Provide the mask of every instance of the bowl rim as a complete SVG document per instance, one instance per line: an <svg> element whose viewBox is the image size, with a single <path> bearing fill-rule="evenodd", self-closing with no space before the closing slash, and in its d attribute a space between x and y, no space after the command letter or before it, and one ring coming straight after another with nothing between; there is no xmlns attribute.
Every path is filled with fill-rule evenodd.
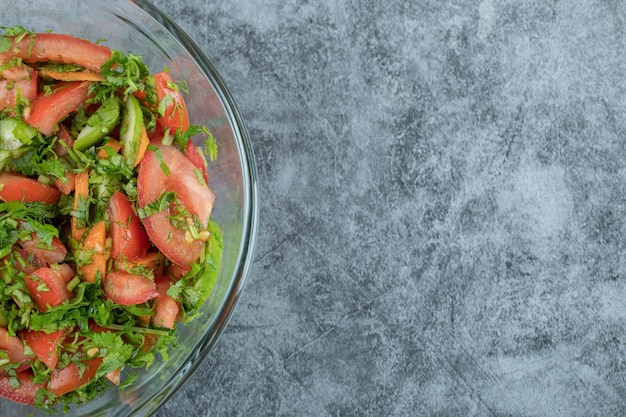
<svg viewBox="0 0 626 417"><path fill-rule="evenodd" d="M186 50L211 83L221 101L232 128L241 158L243 184L244 216L241 241L233 275L221 306L194 353L185 359L180 366L181 376L170 384L166 384L151 396L138 405L131 415L135 416L151 414L159 409L167 400L171 398L184 383L199 367L219 338L232 315L241 295L253 262L258 233L259 213L258 190L258 174L252 145L246 125L232 96L221 77L206 55L184 30L166 14L148 0L129 0L152 17L170 33Z"/></svg>

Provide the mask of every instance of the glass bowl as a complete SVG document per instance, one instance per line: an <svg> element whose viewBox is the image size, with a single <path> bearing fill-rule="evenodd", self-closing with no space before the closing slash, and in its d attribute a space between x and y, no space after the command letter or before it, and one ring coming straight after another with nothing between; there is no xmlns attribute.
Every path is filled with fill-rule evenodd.
<svg viewBox="0 0 626 417"><path fill-rule="evenodd" d="M213 217L222 229L224 249L221 270L217 283L198 317L187 326L178 325L179 342L167 361L158 361L140 375L137 381L123 391L112 387L100 398L79 406L72 406L66 416L146 416L153 412L176 391L207 355L224 328L242 290L251 264L255 245L258 219L257 176L251 144L244 124L231 96L220 77L201 50L175 23L147 1L117 0L98 1L88 0L41 0L35 3L17 1L4 9L0 17L0 25L7 27L18 25L37 32L46 31L69 34L94 41L104 38L106 46L127 53L131 52L142 56L152 72L168 67L174 79L187 80L190 92L186 99L191 123L209 127L218 145L218 159L209 166L211 187L216 195ZM1 416L8 417L49 415L45 411L0 399Z"/></svg>

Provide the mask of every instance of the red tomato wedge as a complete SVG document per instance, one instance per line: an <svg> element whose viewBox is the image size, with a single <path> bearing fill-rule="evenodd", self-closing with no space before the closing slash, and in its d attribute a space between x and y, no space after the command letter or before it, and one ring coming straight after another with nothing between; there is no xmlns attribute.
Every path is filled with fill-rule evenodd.
<svg viewBox="0 0 626 417"><path fill-rule="evenodd" d="M13 108L17 106L19 97L30 102L37 96L38 88L38 72L33 70L29 67L24 65L16 65L16 66L3 70L1 74L3 80L0 80L0 109Z"/></svg>
<svg viewBox="0 0 626 417"><path fill-rule="evenodd" d="M163 192L175 192L181 205L204 226L208 224L215 199L214 195L207 185L198 179L195 166L183 153L173 146L155 145L159 151L159 158L154 151L149 150L140 164L137 185L139 207L143 209L149 204L157 200ZM144 226L154 245L172 262L180 266L185 267L194 262L200 257L204 247L204 242L197 240L188 241L185 237L185 231L174 226L169 219L171 207L143 219ZM165 173L161 164L167 167L169 175Z"/></svg>
<svg viewBox="0 0 626 417"><path fill-rule="evenodd" d="M17 263L17 268L22 272L29 274L40 268L45 266L45 262L37 257L32 253L15 246L12 250L19 255L24 262Z"/></svg>
<svg viewBox="0 0 626 417"><path fill-rule="evenodd" d="M84 367L78 367L74 362L62 369L55 369L52 373L51 378L46 388L51 392L57 396L63 395L87 384L93 379L97 372L98 368L102 362L103 358L95 358L84 362Z"/></svg>
<svg viewBox="0 0 626 417"><path fill-rule="evenodd" d="M178 280L181 278L190 271L190 267L182 267L178 265L174 264L170 264L167 268L166 272L168 276L176 280Z"/></svg>
<svg viewBox="0 0 626 417"><path fill-rule="evenodd" d="M64 142L67 147L72 149L74 142L74 140L68 130L63 126L59 126L59 129L55 133L58 140L54 148L54 152L60 157L67 155L68 153L64 146L60 142Z"/></svg>
<svg viewBox="0 0 626 417"><path fill-rule="evenodd" d="M33 73L37 72L30 67L26 65L21 64L17 64L4 69L0 73L0 75L3 79L11 81L16 81L29 80L33 77Z"/></svg>
<svg viewBox="0 0 626 417"><path fill-rule="evenodd" d="M158 296L159 294L156 288L155 282L141 275L137 275L122 271L113 271L108 273L104 280L103 287L105 293L108 298L115 303L121 305L133 305L143 303Z"/></svg>
<svg viewBox="0 0 626 417"><path fill-rule="evenodd" d="M58 330L49 334L42 331L27 330L21 333L21 336L24 341L33 352L37 358L41 360L49 369L53 369L56 367L58 360L58 349L65 336L65 332L62 330Z"/></svg>
<svg viewBox="0 0 626 417"><path fill-rule="evenodd" d="M75 180L77 175L69 171L64 173L65 181L57 179L54 180L54 184L57 189L63 194L68 195L75 190Z"/></svg>
<svg viewBox="0 0 626 417"><path fill-rule="evenodd" d="M0 175L0 200L7 201L40 202L51 204L55 204L58 200L61 194L59 190L50 185L44 184L36 180L17 173L3 172Z"/></svg>
<svg viewBox="0 0 626 417"><path fill-rule="evenodd" d="M206 159L204 157L198 149L190 139L186 145L185 154L197 169L199 169L206 184L209 182L209 177Z"/></svg>
<svg viewBox="0 0 626 417"><path fill-rule="evenodd" d="M189 126L189 120L188 113L184 99L178 87L168 72L159 72L154 75L156 86L156 92L159 103L167 103L163 114L159 116L159 122L162 127L168 129L172 135L180 128L183 133Z"/></svg>
<svg viewBox="0 0 626 417"><path fill-rule="evenodd" d="M180 310L180 306L178 302L169 296L167 295L167 291L173 283L174 281L167 277L157 277L155 280L157 290L159 294L156 300L154 308L154 315L152 319L153 324L157 326L173 329L177 320Z"/></svg>
<svg viewBox="0 0 626 417"><path fill-rule="evenodd" d="M42 246L42 244L37 234L31 232L31 240L20 241L22 248L26 251L34 254L34 255L48 264L54 264L62 262L65 258L67 253L67 250L61 241L55 237L52 238L52 243L50 248Z"/></svg>
<svg viewBox="0 0 626 417"><path fill-rule="evenodd" d="M64 264L60 264L54 265L52 267L63 279L67 284L75 275L75 272L69 264L62 263Z"/></svg>
<svg viewBox="0 0 626 417"><path fill-rule="evenodd" d="M32 101L31 105L30 114L24 118L27 123L40 130L42 134L49 136L54 134L57 124L68 115L79 108L89 97L89 91L90 82L70 82L63 83L50 94L45 93L41 93Z"/></svg>
<svg viewBox="0 0 626 417"><path fill-rule="evenodd" d="M119 191L115 191L110 200L107 212L109 220L109 234L112 240L111 257L116 260L122 255L128 259L134 259L144 257L151 245L147 234L144 228L134 210L131 203L125 195Z"/></svg>
<svg viewBox="0 0 626 417"><path fill-rule="evenodd" d="M32 380L33 376L29 371L17 372L17 378L20 384L20 386L16 389L12 388L9 381L9 376L4 373L0 375L0 396L15 402L23 404L32 405L34 404L35 398L38 390L44 386L39 383L34 383Z"/></svg>
<svg viewBox="0 0 626 417"><path fill-rule="evenodd" d="M18 101L20 98L28 100L28 102L32 102L36 98L37 94L38 81L35 73L32 79L13 82L14 81L2 80L0 82L0 109L11 108L17 107Z"/></svg>
<svg viewBox="0 0 626 417"><path fill-rule="evenodd" d="M89 41L64 34L38 33L33 36L11 37L11 45L6 52L0 54L0 61L3 65L15 58L20 58L23 62L28 63L50 62L64 64L76 64L93 71L99 72L101 67L111 57L111 52L109 48Z"/></svg>
<svg viewBox="0 0 626 417"><path fill-rule="evenodd" d="M137 258L130 260L123 258L118 259L114 264L114 268L120 270L132 273L135 268L143 268L152 272L156 276L160 276L164 274L165 268L165 257L159 251L148 251L144 257Z"/></svg>
<svg viewBox="0 0 626 417"><path fill-rule="evenodd" d="M29 360L25 353L24 349L24 345L22 341L19 337L10 335L8 331L4 328L0 328L0 349L8 354L8 358L10 362L15 364L25 362Z"/></svg>
<svg viewBox="0 0 626 417"><path fill-rule="evenodd" d="M43 267L26 276L24 280L29 291L38 308L43 312L48 311L49 307L59 306L64 301L70 299L70 293L67 289L65 279L59 272L47 267Z"/></svg>

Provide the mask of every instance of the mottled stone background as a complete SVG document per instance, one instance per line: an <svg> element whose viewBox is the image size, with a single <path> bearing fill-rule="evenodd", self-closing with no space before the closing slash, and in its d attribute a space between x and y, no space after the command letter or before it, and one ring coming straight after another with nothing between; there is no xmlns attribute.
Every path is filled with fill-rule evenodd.
<svg viewBox="0 0 626 417"><path fill-rule="evenodd" d="M256 258L243 297L217 347L187 383L155 415L160 416L584 416L626 415L626 221L626 7L622 1L545 1L217 0L156 0L155 4L175 19L205 51L229 86L250 129L260 173L261 223Z"/></svg>

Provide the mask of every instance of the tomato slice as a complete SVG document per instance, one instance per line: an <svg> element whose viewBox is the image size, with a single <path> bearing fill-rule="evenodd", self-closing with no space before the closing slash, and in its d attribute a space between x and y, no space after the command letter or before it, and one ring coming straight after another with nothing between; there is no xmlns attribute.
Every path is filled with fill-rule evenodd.
<svg viewBox="0 0 626 417"><path fill-rule="evenodd" d="M180 127L183 133L189 126L189 120L188 113L184 99L178 87L171 76L168 72L159 72L154 75L156 86L156 92L159 103L166 103L164 111L159 118L160 125L169 130L170 134L174 134Z"/></svg>
<svg viewBox="0 0 626 417"><path fill-rule="evenodd" d="M24 262L20 262L16 265L19 270L24 273L29 274L40 268L45 266L45 262L36 256L31 252L29 252L17 246L13 246L13 253L18 255Z"/></svg>
<svg viewBox="0 0 626 417"><path fill-rule="evenodd" d="M1 350L7 353L9 361L14 364L25 362L29 360L25 353L24 349L24 345L22 341L19 337L10 335L8 331L4 328L0 328L0 350Z"/></svg>
<svg viewBox="0 0 626 417"><path fill-rule="evenodd" d="M56 366L59 358L58 355L58 348L65 336L65 332L62 330L58 330L49 334L42 331L27 330L21 333L22 338L28 347L32 350L36 357L40 359L49 369L54 369Z"/></svg>
<svg viewBox="0 0 626 417"><path fill-rule="evenodd" d="M73 147L74 141L70 133L67 128L61 125L55 133L57 137L58 141L55 145L54 150L57 156L61 157L66 155L69 153L66 149L60 142L64 142L67 147L71 149Z"/></svg>
<svg viewBox="0 0 626 417"><path fill-rule="evenodd" d="M81 104L85 102L89 97L89 91L90 82L70 82L61 84L51 93L41 93L32 101L29 115L25 116L25 121L37 129L43 134L47 136L54 134L56 126L59 122L72 112L77 110Z"/></svg>
<svg viewBox="0 0 626 417"><path fill-rule="evenodd" d="M15 58L19 58L26 63L51 62L65 64L76 64L93 71L99 72L101 67L110 57L111 53L109 48L89 41L64 34L42 33L38 33L33 36L11 37L11 45L6 52L0 54L0 61L4 64Z"/></svg>
<svg viewBox="0 0 626 417"><path fill-rule="evenodd" d="M188 140L186 146L185 150L185 154L197 169L199 169L206 184L209 182L209 177L206 159L204 157L198 149L191 140Z"/></svg>
<svg viewBox="0 0 626 417"><path fill-rule="evenodd" d="M109 229L109 234L112 240L111 257L116 260L122 255L128 259L134 259L144 257L151 245L148 237L140 221L133 208L131 203L125 195L119 191L115 191L110 200L107 212L110 224Z"/></svg>
<svg viewBox="0 0 626 417"><path fill-rule="evenodd" d="M135 268L143 268L152 272L156 276L162 276L165 270L165 257L160 251L148 251L145 256L131 260L123 258L118 259L114 264L114 268L132 273Z"/></svg>
<svg viewBox="0 0 626 417"><path fill-rule="evenodd" d="M44 184L36 180L17 173L3 172L0 175L0 185L2 186L0 190L0 200L7 201L42 202L49 204L55 204L58 200L61 194L59 190L50 185Z"/></svg>
<svg viewBox="0 0 626 417"><path fill-rule="evenodd" d="M190 271L190 268L186 267L182 267L178 265L174 264L170 264L167 268L167 276L168 276L176 280L178 280L181 278Z"/></svg>
<svg viewBox="0 0 626 417"><path fill-rule="evenodd" d="M68 195L75 190L75 181L77 174L69 171L66 171L64 175L65 181L59 179L55 179L54 182L55 187L63 194Z"/></svg>
<svg viewBox="0 0 626 417"><path fill-rule="evenodd" d="M63 303L63 301L70 299L70 293L67 289L64 277L58 272L48 267L43 267L26 276L24 280L29 291L35 303L40 310L45 312L51 307L57 306Z"/></svg>
<svg viewBox="0 0 626 417"><path fill-rule="evenodd" d="M158 296L159 294L156 288L155 282L143 276L121 271L112 271L107 274L104 280L103 287L105 293L108 298L115 303L121 305L133 305L143 303Z"/></svg>
<svg viewBox="0 0 626 417"><path fill-rule="evenodd" d="M19 81L32 79L33 73L37 73L29 66L17 63L17 64L1 70L0 74L3 79L11 81Z"/></svg>
<svg viewBox="0 0 626 417"><path fill-rule="evenodd" d="M157 201L163 192L176 192L179 202L191 215L196 217L202 225L208 225L215 197L207 185L197 177L195 165L179 150L173 146L155 145L158 149L159 158L153 150L148 151L140 164L137 183L138 197L138 206L143 209L152 202ZM172 262L180 266L185 267L194 262L200 257L204 247L204 241L186 239L184 230L173 225L170 219L172 206L164 210L143 219L143 224L153 244ZM164 170L162 164L168 169L168 176Z"/></svg>
<svg viewBox="0 0 626 417"><path fill-rule="evenodd" d="M24 241L20 241L22 248L26 251L34 254L34 255L48 264L56 264L61 262L66 258L67 250L61 241L57 238L53 236L51 247L43 247L37 234L31 232L31 240Z"/></svg>
<svg viewBox="0 0 626 417"><path fill-rule="evenodd" d="M46 389L57 396L60 396L77 389L89 383L95 376L99 367L102 362L103 358L96 358L94 359L84 361L84 366L78 367L75 363L71 363L66 367L62 369L55 369L52 373Z"/></svg>
<svg viewBox="0 0 626 417"><path fill-rule="evenodd" d="M34 73L32 78L28 80L12 81L4 80L0 81L0 109L11 108L16 108L20 99L25 99L31 102L36 98L38 89L38 78L36 73Z"/></svg>
<svg viewBox="0 0 626 417"><path fill-rule="evenodd" d="M75 272L73 268L68 264L64 263L60 264L54 265L51 267L61 276L66 283L67 283L75 276Z"/></svg>
<svg viewBox="0 0 626 417"><path fill-rule="evenodd" d="M25 65L17 65L8 69L2 71L1 75L4 80L0 81L0 109L13 108L17 106L19 98L26 99L29 103L37 97L39 79L38 72Z"/></svg>
<svg viewBox="0 0 626 417"><path fill-rule="evenodd" d="M12 401L23 404L32 405L34 404L35 398L38 390L44 386L39 383L34 383L32 380L33 376L31 372L27 371L17 372L17 378L21 385L15 389L11 387L8 375L4 373L0 374L0 396Z"/></svg>
<svg viewBox="0 0 626 417"><path fill-rule="evenodd" d="M174 281L167 277L157 277L155 280L156 285L159 295L157 296L154 308L154 316L152 317L152 321L155 326L166 327L164 328L173 329L174 327L180 312L180 306L178 302L166 294L168 290Z"/></svg>

